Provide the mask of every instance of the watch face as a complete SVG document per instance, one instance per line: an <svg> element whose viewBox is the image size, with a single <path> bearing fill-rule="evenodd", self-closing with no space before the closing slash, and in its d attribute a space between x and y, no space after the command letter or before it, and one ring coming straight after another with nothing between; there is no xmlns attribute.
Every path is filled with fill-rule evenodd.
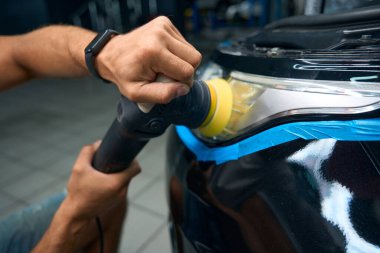
<svg viewBox="0 0 380 253"><path fill-rule="evenodd" d="M94 55L94 56L97 55L104 46L109 40L110 38L110 34L109 36L105 36L107 35L107 31L105 31L105 32L97 34L95 38L89 43L85 50L85 53L90 53Z"/></svg>
<svg viewBox="0 0 380 253"><path fill-rule="evenodd" d="M98 54L102 49L109 41L114 35L116 35L120 34L116 31L109 29L108 29L103 32L98 34L89 44L86 48L85 51L87 53L92 53L94 56Z"/></svg>
<svg viewBox="0 0 380 253"><path fill-rule="evenodd" d="M93 76L98 78L104 81L105 82L109 83L109 81L102 78L97 71L95 67L94 61L96 56L109 41L112 37L113 36L119 34L118 32L110 29L106 29L103 33L99 33L88 45L85 49L85 59L87 67L89 71Z"/></svg>

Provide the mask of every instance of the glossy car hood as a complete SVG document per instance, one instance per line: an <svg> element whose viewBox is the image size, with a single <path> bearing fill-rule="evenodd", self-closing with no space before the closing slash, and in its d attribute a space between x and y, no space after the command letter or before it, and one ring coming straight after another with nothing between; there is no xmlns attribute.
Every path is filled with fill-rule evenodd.
<svg viewBox="0 0 380 253"><path fill-rule="evenodd" d="M321 15L311 17L305 16L291 17L270 25L264 30L242 39L222 43L216 50L211 58L215 62L228 69L265 76L303 79L348 81L355 77L372 76L368 81L379 82L380 64L380 6L374 6L370 8L364 8L344 13Z"/></svg>
<svg viewBox="0 0 380 253"><path fill-rule="evenodd" d="M353 141L324 138L313 140L296 139L255 152L243 155L218 164L214 161L201 161L179 136L177 132L173 130L168 142L167 173L169 196L171 229L174 252L183 253L198 253L211 252L224 253L277 252L334 253L339 252L380 253L380 141ZM378 83L380 70L379 31L379 7L369 9L362 9L348 16L343 14L310 18L290 18L268 27L262 32L243 39L221 44L212 56L212 61L226 69L259 75L283 78L296 78L314 80L351 80L358 77L369 77L366 81ZM288 122L379 118L379 109L361 114L332 115L326 114L293 115L285 112L280 120L270 120L232 140L233 143L245 140L268 129ZM219 148L232 143L217 143L211 147Z"/></svg>

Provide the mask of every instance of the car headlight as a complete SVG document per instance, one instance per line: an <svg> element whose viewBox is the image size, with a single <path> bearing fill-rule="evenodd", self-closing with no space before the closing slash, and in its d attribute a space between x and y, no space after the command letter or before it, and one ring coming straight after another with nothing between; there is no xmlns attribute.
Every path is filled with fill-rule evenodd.
<svg viewBox="0 0 380 253"><path fill-rule="evenodd" d="M369 75L365 77L354 77L349 81L337 81L283 78L272 77L227 70L215 63L211 62L199 71L196 79L207 80L221 78L228 82L232 92L232 109L225 127L217 134L212 136L206 135L198 130L194 130L195 135L209 142L217 142L226 141L256 130L262 130L284 122L308 120L328 119L331 115L334 119L353 117L358 114L370 112L380 108L380 88L379 75ZM219 103L223 103L223 98L219 98Z"/></svg>

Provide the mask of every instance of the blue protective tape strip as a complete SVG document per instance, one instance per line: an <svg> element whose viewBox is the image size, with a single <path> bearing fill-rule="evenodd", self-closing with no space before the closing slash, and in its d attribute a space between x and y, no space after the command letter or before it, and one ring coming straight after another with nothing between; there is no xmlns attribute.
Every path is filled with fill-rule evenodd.
<svg viewBox="0 0 380 253"><path fill-rule="evenodd" d="M177 126L176 129L180 138L184 143L196 156L199 161L214 161L218 164L228 161L237 159L241 157L255 152L297 139L303 139L308 140L332 138L337 140L356 141L380 141L380 119L361 119L363 120L341 121L332 121L302 122L290 123L278 126L264 131L239 142L228 146L211 148L202 143L199 139L195 137L189 129L183 126Z"/></svg>

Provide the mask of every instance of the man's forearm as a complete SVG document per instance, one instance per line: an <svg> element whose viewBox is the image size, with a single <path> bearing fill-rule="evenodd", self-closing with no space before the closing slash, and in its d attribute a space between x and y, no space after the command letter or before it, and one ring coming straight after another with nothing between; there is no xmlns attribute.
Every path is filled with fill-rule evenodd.
<svg viewBox="0 0 380 253"><path fill-rule="evenodd" d="M84 49L91 40L95 37L95 33L81 28L70 26L48 26L23 35L7 37L0 37L0 44L7 54L0 58L0 63L2 67L0 71L0 89L5 88L27 80L32 78L47 77L81 77L89 74L85 64L84 53Z"/></svg>
<svg viewBox="0 0 380 253"><path fill-rule="evenodd" d="M99 233L95 219L95 217L90 218L86 218L80 215L80 210L76 210L72 202L70 203L68 196L57 211L48 229L40 241L35 247L32 253L53 253L57 252L70 253L78 252L95 253L99 252ZM126 198L124 200L112 207L106 212L99 216L103 228L104 252L117 252L119 243L120 236L126 211Z"/></svg>
<svg viewBox="0 0 380 253"><path fill-rule="evenodd" d="M188 43L167 17L161 16L142 26L128 33L115 36L104 46L96 57L94 65L99 75L117 86L121 94L136 102L160 103L164 104L170 102L173 98L187 94L193 83L194 70L199 66L202 56L193 46ZM2 51L0 55L0 90L36 77L80 77L89 74L85 62L84 49L95 36L93 32L73 26L51 26L36 30L28 34L16 36L0 36L0 47ZM169 78L172 82L162 82L157 80L157 74L163 74Z"/></svg>
<svg viewBox="0 0 380 253"><path fill-rule="evenodd" d="M77 77L86 75L88 73L85 65L84 56L84 49L89 42L94 38L95 34L92 32L81 28L70 26L49 26L21 36L13 52L17 63L32 73L36 76L47 77L45 76L64 77Z"/></svg>
<svg viewBox="0 0 380 253"><path fill-rule="evenodd" d="M60 207L56 213L48 229L41 240L31 253L42 253L57 252L68 253L75 252L82 246L83 242L83 232L89 224L89 221L78 219L72 214L76 211L71 209L70 205L67 204L65 200Z"/></svg>

